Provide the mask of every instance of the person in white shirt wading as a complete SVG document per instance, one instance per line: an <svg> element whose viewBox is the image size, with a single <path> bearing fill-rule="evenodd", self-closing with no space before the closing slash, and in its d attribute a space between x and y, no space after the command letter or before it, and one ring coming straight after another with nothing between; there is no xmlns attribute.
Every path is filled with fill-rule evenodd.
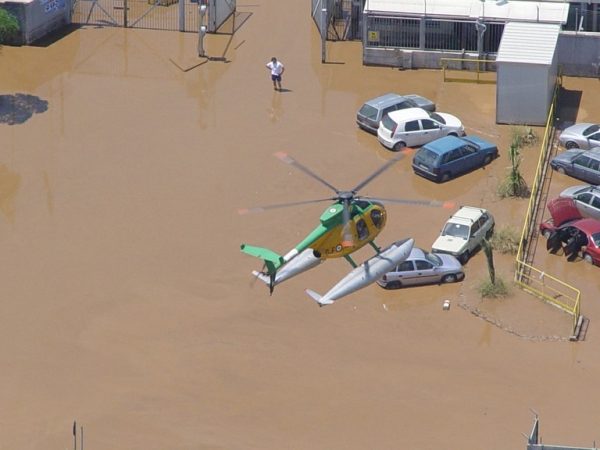
<svg viewBox="0 0 600 450"><path fill-rule="evenodd" d="M274 57L272 57L270 62L266 64L266 68L270 69L272 82L275 90L282 91L281 81L281 77L285 70L283 64Z"/></svg>

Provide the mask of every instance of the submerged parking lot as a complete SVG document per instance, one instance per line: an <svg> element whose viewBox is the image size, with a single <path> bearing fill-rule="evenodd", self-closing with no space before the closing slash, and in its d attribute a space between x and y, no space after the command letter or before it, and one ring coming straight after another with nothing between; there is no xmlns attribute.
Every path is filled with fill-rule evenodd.
<svg viewBox="0 0 600 450"><path fill-rule="evenodd" d="M499 200L495 186L507 172L510 126L495 126L495 86L442 83L442 73L361 66L361 43L328 43L326 64L320 63L320 42L305 4L263 1L237 7L250 16L234 36L208 36L205 50L226 60L212 60L193 69L197 40L192 34L110 28L82 28L45 47L4 47L0 52L3 94L29 94L49 103L47 109L18 124L0 124L1 242L4 265L0 352L2 360L0 418L3 449L62 448L71 445L73 419L85 428L85 447L131 449L368 448L417 447L524 448L534 408L542 419L544 443L588 446L597 436L597 379L600 372L596 329L599 268L537 250L536 266L582 289L582 313L591 320L586 342L567 343L571 317L516 289L512 298L491 301L478 299L475 283L488 272L481 252L467 264L463 283L386 291L374 285L322 309L302 291L307 287L323 294L352 268L344 261L333 260L276 288L273 296L249 274L261 264L238 251L241 243L263 246L284 254L316 226L325 204L239 217L238 208L307 200L331 195L325 188L272 156L282 150L340 189L351 189L393 155L355 124L355 113L364 101L386 92L416 93L435 101L439 111L457 115L470 133L497 143L501 157L482 169L440 185L413 175L410 154L365 189L364 195L443 201L488 208L499 226L509 223L520 228L527 206L526 200ZM408 236L428 250L451 211L390 204L387 226L376 241L381 246ZM596 80L564 79L565 89L577 99L576 121L597 121ZM274 55L286 66L282 92L274 92L265 65ZM523 172L532 180L539 148L524 148ZM510 279L514 268L513 256L496 255L496 272ZM578 181L554 173L549 198ZM462 301L484 313L486 321L457 306ZM367 247L356 253L359 261L373 254ZM453 306L446 312L441 307L447 298Z"/></svg>

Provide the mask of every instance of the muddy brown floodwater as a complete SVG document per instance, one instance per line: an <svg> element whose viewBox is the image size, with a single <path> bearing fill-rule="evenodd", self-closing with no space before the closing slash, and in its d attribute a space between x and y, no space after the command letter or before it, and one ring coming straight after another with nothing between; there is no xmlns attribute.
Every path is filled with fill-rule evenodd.
<svg viewBox="0 0 600 450"><path fill-rule="evenodd" d="M71 448L73 420L84 429L85 449L328 449L401 448L524 449L535 409L541 415L543 443L590 447L598 439L600 354L598 349L598 268L538 251L535 262L582 289L582 313L591 320L586 342L568 342L571 317L520 291L501 301L479 300L474 285L488 270L480 253L469 262L464 283L387 292L374 285L321 309L302 291L306 286L323 293L351 269L343 260L333 260L278 287L272 296L249 275L261 263L239 252L241 242L286 252L316 225L324 205L312 205L239 217L237 208L305 200L332 195L323 186L271 156L282 149L340 189L351 189L392 156L353 122L362 101L386 92L418 93L437 102L438 109L458 115L469 132L497 141L503 156L487 167L440 186L412 175L409 156L366 187L360 194L420 200L438 200L487 207L501 224L522 225L527 202L498 200L495 187L506 172L509 128L495 125L495 87L444 83L439 71L406 71L362 66L360 43L327 43L327 64L320 63L320 44L307 1L260 0L237 6L247 19L234 36L207 36L207 55L225 57L184 72L195 64L196 36L187 33L84 27L45 47L4 47L0 54L2 95L27 94L49 103L47 109L13 125L0 123L0 243L2 266L0 333L0 447L4 450ZM451 210L389 205L388 224L378 239L379 246L409 236L428 249ZM577 120L598 120L597 80L566 79L565 88L581 94ZM275 55L286 65L282 93L274 93L265 65ZM523 170L531 181L539 149L525 148ZM497 272L511 279L515 258L496 255ZM479 308L513 334L458 307L460 301ZM556 175L550 192L555 194L575 181ZM451 299L451 310L442 311L443 300ZM365 247L356 259L371 255Z"/></svg>

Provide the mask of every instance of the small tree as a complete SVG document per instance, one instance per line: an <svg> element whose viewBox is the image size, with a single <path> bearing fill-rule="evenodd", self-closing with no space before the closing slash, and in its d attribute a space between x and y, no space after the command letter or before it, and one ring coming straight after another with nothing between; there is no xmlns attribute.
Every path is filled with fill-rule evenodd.
<svg viewBox="0 0 600 450"><path fill-rule="evenodd" d="M500 183L499 190L499 194L501 198L510 197L529 197L529 190L525 181L519 169L522 159L520 150L524 141L523 135L513 131L513 137L508 154L511 164L509 173L505 179ZM531 133L531 131L527 135L528 137Z"/></svg>
<svg viewBox="0 0 600 450"><path fill-rule="evenodd" d="M0 7L0 46L8 40L13 38L17 34L19 30L19 26L18 22L14 16L13 16L7 11Z"/></svg>
<svg viewBox="0 0 600 450"><path fill-rule="evenodd" d="M491 284L495 284L496 277L495 276L495 271L493 259L493 251L492 246L488 240L484 238L481 245L484 253L486 257L490 279Z"/></svg>
<svg viewBox="0 0 600 450"><path fill-rule="evenodd" d="M481 297L496 298L509 296L510 292L510 287L503 277L497 277L495 271L493 259L493 254L492 245L485 238L482 242L482 248L487 260L489 275L489 280L484 279L480 281L478 288Z"/></svg>

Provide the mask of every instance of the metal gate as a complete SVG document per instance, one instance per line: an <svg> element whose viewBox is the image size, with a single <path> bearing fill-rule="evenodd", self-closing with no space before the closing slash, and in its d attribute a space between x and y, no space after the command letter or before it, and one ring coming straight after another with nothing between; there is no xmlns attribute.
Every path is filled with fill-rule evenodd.
<svg viewBox="0 0 600 450"><path fill-rule="evenodd" d="M231 15L235 13L236 9L236 0L208 0L208 24L207 31L210 33L216 33L219 29Z"/></svg>
<svg viewBox="0 0 600 450"><path fill-rule="evenodd" d="M312 0L312 10L311 14L320 32L322 33L322 10L326 9L327 12L325 21L327 29L327 35L326 39L331 41L350 40L361 39L361 23L365 0Z"/></svg>
<svg viewBox="0 0 600 450"><path fill-rule="evenodd" d="M84 25L107 26L169 30L187 32L198 32L200 16L198 0L76 0L73 7L72 18L73 23ZM207 31L213 33L217 32L220 26L235 12L236 0L202 0L202 4L207 4L208 14Z"/></svg>

